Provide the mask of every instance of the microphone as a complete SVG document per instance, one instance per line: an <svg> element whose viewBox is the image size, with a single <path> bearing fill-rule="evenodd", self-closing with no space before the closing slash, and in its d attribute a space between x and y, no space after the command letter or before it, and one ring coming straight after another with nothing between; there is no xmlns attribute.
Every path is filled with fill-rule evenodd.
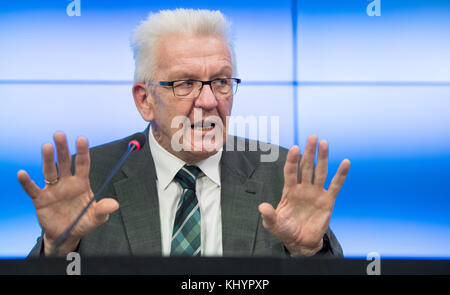
<svg viewBox="0 0 450 295"><path fill-rule="evenodd" d="M55 256L60 246L66 242L70 235L73 229L84 215L95 200L96 202L98 198L101 193L102 193L109 183L114 176L123 165L132 152L138 151L145 145L146 141L146 137L144 133L137 133L132 135L132 139L129 141L127 150L122 156L117 163L110 172L101 186L88 203L73 222L55 241L54 245L50 254L50 256Z"/></svg>

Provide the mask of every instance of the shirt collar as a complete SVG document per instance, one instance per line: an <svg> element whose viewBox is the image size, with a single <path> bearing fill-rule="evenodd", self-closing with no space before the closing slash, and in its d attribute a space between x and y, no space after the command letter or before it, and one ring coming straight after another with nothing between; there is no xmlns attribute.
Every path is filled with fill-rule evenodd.
<svg viewBox="0 0 450 295"><path fill-rule="evenodd" d="M178 171L187 163L170 153L159 144L154 137L152 132L152 128L150 126L148 135L150 148L154 160L157 178L160 185L165 190L178 172ZM220 186L220 161L222 153L222 148L217 153L207 158L196 163L196 164L208 178L218 185Z"/></svg>

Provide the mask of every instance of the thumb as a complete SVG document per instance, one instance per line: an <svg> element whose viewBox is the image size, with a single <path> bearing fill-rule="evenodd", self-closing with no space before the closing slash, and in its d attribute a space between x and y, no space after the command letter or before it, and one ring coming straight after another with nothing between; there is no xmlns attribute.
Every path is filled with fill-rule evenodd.
<svg viewBox="0 0 450 295"><path fill-rule="evenodd" d="M271 231L275 228L277 218L277 214L275 210L271 204L267 203L261 203L258 208L263 220L263 225L266 230Z"/></svg>
<svg viewBox="0 0 450 295"><path fill-rule="evenodd" d="M106 198L99 201L95 204L95 217L96 221L99 225L105 223L108 219L110 214L116 211L119 207L119 203L115 200L111 198Z"/></svg>

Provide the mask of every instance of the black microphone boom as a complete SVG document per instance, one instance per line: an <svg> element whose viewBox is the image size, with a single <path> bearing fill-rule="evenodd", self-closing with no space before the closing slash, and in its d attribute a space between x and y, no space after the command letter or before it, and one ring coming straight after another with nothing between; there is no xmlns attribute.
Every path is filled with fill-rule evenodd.
<svg viewBox="0 0 450 295"><path fill-rule="evenodd" d="M137 151L141 149L145 145L146 141L146 137L144 133L135 133L129 142L127 151L124 153L117 163L110 172L100 188L94 195L89 202L80 213L70 226L56 239L50 255L51 256L55 256L60 246L66 242L70 235L73 229L84 215L87 211L94 201L96 201L100 195L104 190L114 176L123 165L126 161L129 156L133 151Z"/></svg>

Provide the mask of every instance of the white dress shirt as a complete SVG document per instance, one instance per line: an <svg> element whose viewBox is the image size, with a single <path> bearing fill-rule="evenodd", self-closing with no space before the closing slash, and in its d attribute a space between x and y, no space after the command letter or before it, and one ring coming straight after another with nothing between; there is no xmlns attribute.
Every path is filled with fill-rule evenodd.
<svg viewBox="0 0 450 295"><path fill-rule="evenodd" d="M195 164L200 168L202 172L196 182L196 193L199 204L201 219L201 256L222 256L223 252L222 243L222 224L221 219L220 196L221 185L220 178L220 161L222 149L214 155ZM174 178L177 173L186 163L167 151L157 142L152 133L152 128L149 128L149 140L150 148L155 165L157 180L157 186L161 229L162 249L162 256L170 256L172 235L177 206L182 194L182 190L181 186Z"/></svg>

